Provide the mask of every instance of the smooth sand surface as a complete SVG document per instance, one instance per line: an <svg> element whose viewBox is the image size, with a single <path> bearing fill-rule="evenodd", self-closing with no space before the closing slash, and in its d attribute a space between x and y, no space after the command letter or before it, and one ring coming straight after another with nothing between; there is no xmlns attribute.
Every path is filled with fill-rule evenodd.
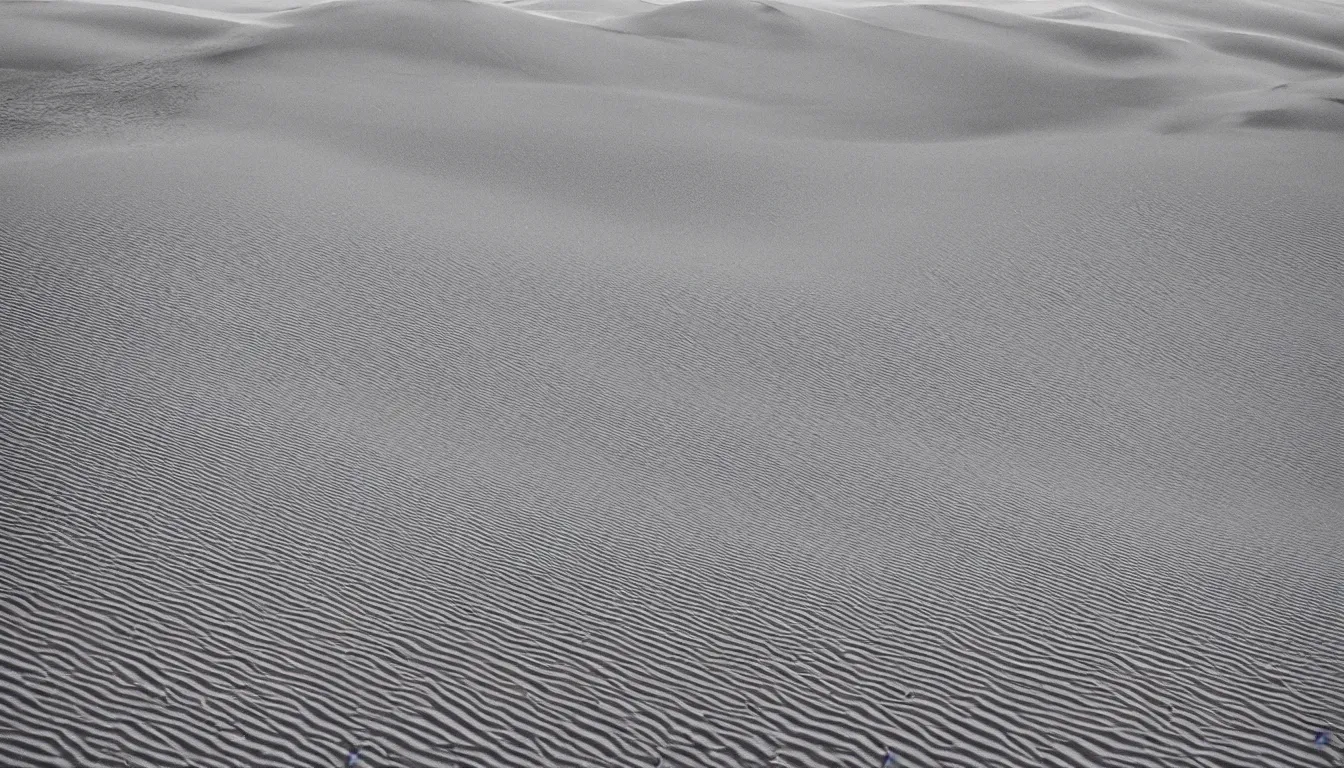
<svg viewBox="0 0 1344 768"><path fill-rule="evenodd" d="M1323 767L1343 755L1310 747L1316 729L1344 726L1344 16L1338 2L750 2L352 0L300 7L278 0L92 3L3 1L0 18L0 766L339 766L358 744L366 766L877 766L892 748L906 767Z"/></svg>

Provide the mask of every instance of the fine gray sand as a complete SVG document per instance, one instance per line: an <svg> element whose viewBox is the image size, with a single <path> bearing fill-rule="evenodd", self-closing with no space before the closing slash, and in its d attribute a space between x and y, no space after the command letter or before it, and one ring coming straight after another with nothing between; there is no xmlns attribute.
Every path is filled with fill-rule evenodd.
<svg viewBox="0 0 1344 768"><path fill-rule="evenodd" d="M1325 768L1344 754L1310 744L1317 729L1344 727L1344 5L1329 0L884 2L707 0L659 6L636 0L344 0L296 8L281 0L0 3L0 767L338 767L360 745L363 767L879 766L890 748L904 767Z"/></svg>

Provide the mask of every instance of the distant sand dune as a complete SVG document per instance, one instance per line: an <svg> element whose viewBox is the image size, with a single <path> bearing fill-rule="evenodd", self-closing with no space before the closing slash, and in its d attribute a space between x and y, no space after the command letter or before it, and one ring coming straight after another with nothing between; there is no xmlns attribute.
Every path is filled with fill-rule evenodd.
<svg viewBox="0 0 1344 768"><path fill-rule="evenodd" d="M1344 216L1344 94L1337 4L1138 0L944 3L556 0L482 4L465 0L205 0L193 5L0 1L0 767L335 767L359 743L369 767L875 768L888 748L913 768L1328 766L1310 734L1344 719L1339 585L1344 584Z"/></svg>
<svg viewBox="0 0 1344 768"><path fill-rule="evenodd" d="M629 16L658 6L646 0L505 0L504 4L531 12L563 19L592 23L597 23L612 17Z"/></svg>
<svg viewBox="0 0 1344 768"><path fill-rule="evenodd" d="M311 18L291 17L294 27L263 49L285 55L297 49L324 51L324 55L358 49L396 58L494 69L526 78L663 91L759 105L787 122L869 138L947 138L1036 129L1093 120L1161 103L1187 86L1158 76L1114 77L1008 50L993 51L957 40L938 40L921 36L893 38L891 33L832 14L794 6L768 10L756 3L717 1L654 10L592 28L470 3L432 5L406 2L334 7ZM607 28L654 39L646 43L610 34ZM851 84L843 90L833 87L839 80Z"/></svg>
<svg viewBox="0 0 1344 768"><path fill-rule="evenodd" d="M1208 46L1222 53L1265 61L1292 69L1338 74L1344 73L1344 51L1275 36L1242 32L1210 32L1200 36Z"/></svg>
<svg viewBox="0 0 1344 768"><path fill-rule="evenodd" d="M1335 39L1330 23L1311 26L1307 11L1255 9L1198 16L1216 24L1259 22L1262 32L1191 26L1179 8L1150 3L1116 14L1070 4L1024 9L1021 4L843 6L818 8L737 0L678 3L612 16L615 6L587 18L553 19L548 11L456 0L381 0L317 4L309 8L279 12L197 11L178 15L155 3L153 7L43 3L9 4L7 66L17 71L67 71L153 61L183 72L183 61L300 71L306 61L326 60L324 66L366 66L370 57L418 63L452 79L478 77L483 69L509 78L666 92L765 107L782 124L865 139L945 139L1131 121L1215 96L1278 83L1283 67L1316 76L1337 75L1344 66L1344 53L1320 42ZM611 30L651 39L646 43L611 35ZM1156 10L1146 23L1134 24L1146 7Z"/></svg>
<svg viewBox="0 0 1344 768"><path fill-rule="evenodd" d="M1137 60L1172 60L1179 57L1174 49L1182 43L1180 39L1164 38L1134 30L1122 30L1071 22L1037 18L989 8L977 8L969 6L925 4L919 7L977 20L983 23L1022 33L1031 42L1051 44L1066 48L1073 54L1107 63L1120 63Z"/></svg>
<svg viewBox="0 0 1344 768"><path fill-rule="evenodd" d="M743 45L760 43L786 45L807 35L807 27L785 10L783 6L759 0L705 0L694 3L674 3L621 18L604 27L637 34Z"/></svg>
<svg viewBox="0 0 1344 768"><path fill-rule="evenodd" d="M234 28L232 22L168 11L120 6L63 2L9 2L0 7L0 69L39 70L65 70L117 62L136 62L163 55L178 46L218 36Z"/></svg>

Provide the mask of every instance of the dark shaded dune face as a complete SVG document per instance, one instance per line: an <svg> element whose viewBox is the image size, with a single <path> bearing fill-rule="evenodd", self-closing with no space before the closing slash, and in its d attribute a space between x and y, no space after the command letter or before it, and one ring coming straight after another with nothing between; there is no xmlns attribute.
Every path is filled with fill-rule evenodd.
<svg viewBox="0 0 1344 768"><path fill-rule="evenodd" d="M652 9L652 5L642 0L509 0L505 5L553 17L596 23L613 18L631 15Z"/></svg>
<svg viewBox="0 0 1344 768"><path fill-rule="evenodd" d="M1273 129L1306 130L1344 134L1344 99L1319 99L1311 103L1278 108L1255 110L1245 113L1241 123L1250 128Z"/></svg>
<svg viewBox="0 0 1344 768"><path fill-rule="evenodd" d="M137 8L105 7L80 3L48 2L7 2L0 6L0 68L30 71L65 71L111 64L135 64L162 56L186 45L224 36L238 26L231 22Z"/></svg>
<svg viewBox="0 0 1344 768"><path fill-rule="evenodd" d="M1068 21L1097 21L1109 19L1112 15L1095 6L1089 5L1078 5L1057 9L1040 14L1044 18L1049 18Z"/></svg>
<svg viewBox="0 0 1344 768"><path fill-rule="evenodd" d="M291 27L274 35L275 47L296 52L318 49L334 53L377 52L400 58L418 58L448 62L468 60L475 54L484 63L498 63L488 55L488 42L454 31L457 24L472 25L473 15L499 13L496 9L461 0L392 0L385 3L341 3L328 6L322 5L284 15L278 19Z"/></svg>
<svg viewBox="0 0 1344 768"><path fill-rule="evenodd" d="M799 45L807 38L807 30L786 11L769 3L756 0L695 0L672 4L602 24L605 28L641 35L733 44L770 45Z"/></svg>
<svg viewBox="0 0 1344 768"><path fill-rule="evenodd" d="M1210 32L1199 35L1199 39L1206 45L1215 50L1229 55L1246 57L1301 71L1339 74L1344 72L1344 51L1334 49L1270 35L1256 34L1241 32Z"/></svg>
<svg viewBox="0 0 1344 768"><path fill-rule="evenodd" d="M1313 10L1279 4L1264 3L1251 0L1226 0L1222 2L1188 3L1175 0L1122 0L1121 7L1131 8L1140 15L1149 14L1237 31L1265 34L1272 33L1324 45L1344 52L1344 21L1336 5L1322 4Z"/></svg>
<svg viewBox="0 0 1344 768"><path fill-rule="evenodd" d="M136 40L165 43L203 40L223 34L237 27L239 23L223 19L177 13L170 10L77 3L38 2L15 4L16 16L15 23L22 23L23 19L35 21L39 19L69 28L86 28L102 34Z"/></svg>
<svg viewBox="0 0 1344 768"><path fill-rule="evenodd" d="M285 46L274 39L276 35L256 34L239 37L229 41L211 45L202 46L183 57L187 60L214 67L234 65L238 66L247 64L260 65L266 63L266 59L283 58Z"/></svg>
<svg viewBox="0 0 1344 768"><path fill-rule="evenodd" d="M1162 39L1152 35L1027 16L1005 11L961 5L920 5L932 11L975 20L987 25L1014 32L1020 36L1014 41L1019 45L1048 45L1067 50L1070 55L1107 64L1150 61L1169 62L1179 58L1179 50L1184 45L1180 40Z"/></svg>
<svg viewBox="0 0 1344 768"><path fill-rule="evenodd" d="M1261 130L1301 130L1337 133L1341 115L1338 107L1344 92L1344 83L1338 78L1316 78L1250 91L1240 91L1192 103L1174 111L1174 118L1165 123L1164 130L1186 131L1208 129L1213 126L1238 126Z"/></svg>

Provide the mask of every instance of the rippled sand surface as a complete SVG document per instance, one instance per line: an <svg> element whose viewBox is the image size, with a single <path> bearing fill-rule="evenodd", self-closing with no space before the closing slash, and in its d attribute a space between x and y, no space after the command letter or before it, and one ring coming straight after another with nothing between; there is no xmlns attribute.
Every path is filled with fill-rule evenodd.
<svg viewBox="0 0 1344 768"><path fill-rule="evenodd" d="M364 766L878 767L889 748L916 767L1326 767L1344 754L1310 746L1316 729L1344 726L1344 12L1335 2L910 3L586 0L351 0L293 9L276 0L113 3L1 2L0 23L0 766L338 766L359 745Z"/></svg>

